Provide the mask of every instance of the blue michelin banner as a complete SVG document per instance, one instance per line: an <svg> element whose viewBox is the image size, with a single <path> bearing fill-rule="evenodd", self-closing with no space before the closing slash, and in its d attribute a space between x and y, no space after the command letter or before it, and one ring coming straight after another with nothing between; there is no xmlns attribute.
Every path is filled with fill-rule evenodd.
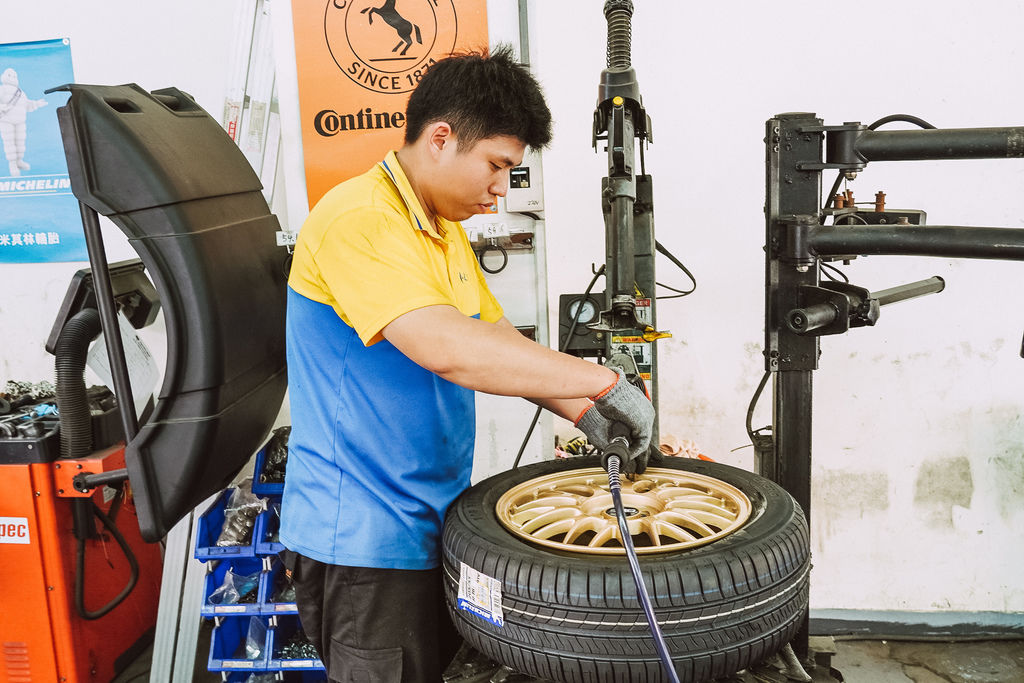
<svg viewBox="0 0 1024 683"><path fill-rule="evenodd" d="M83 261L88 259L77 200L72 194L56 112L67 100L67 93L43 94L46 89L74 82L69 41L64 39L0 45L0 137L4 156L0 161L0 262L17 263Z"/></svg>

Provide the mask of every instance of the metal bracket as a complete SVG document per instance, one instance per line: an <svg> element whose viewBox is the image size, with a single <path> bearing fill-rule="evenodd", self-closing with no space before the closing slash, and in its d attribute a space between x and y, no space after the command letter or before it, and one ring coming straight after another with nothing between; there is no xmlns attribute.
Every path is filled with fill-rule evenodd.
<svg viewBox="0 0 1024 683"><path fill-rule="evenodd" d="M54 483L59 497L91 497L95 488L107 484L124 482L128 477L125 467L125 452L123 443L99 452L89 457L72 459L61 459L54 463Z"/></svg>
<svg viewBox="0 0 1024 683"><path fill-rule="evenodd" d="M785 241L778 253L780 260L785 263L794 266L799 273L807 272L816 262L816 258L811 250L809 242L812 230L818 225L818 218L810 214L781 217L784 228Z"/></svg>
<svg viewBox="0 0 1024 683"><path fill-rule="evenodd" d="M637 317L635 300L631 297L623 295L613 297L611 310L600 311L598 322L586 326L592 330L604 332L611 332L623 330L643 330L650 326Z"/></svg>
<svg viewBox="0 0 1024 683"><path fill-rule="evenodd" d="M787 312L785 318L785 323L792 332L802 335L822 336L843 333L852 327L873 326L880 315L880 305L867 289L846 283L823 283L819 286L802 285L798 289L798 299L800 306Z"/></svg>
<svg viewBox="0 0 1024 683"><path fill-rule="evenodd" d="M797 129L799 133L825 133L825 162L798 162L795 167L799 170L812 170L837 169L855 172L862 170L867 165L867 160L856 151L856 145L858 140L868 128L859 122L847 122L842 125L824 126L804 126Z"/></svg>

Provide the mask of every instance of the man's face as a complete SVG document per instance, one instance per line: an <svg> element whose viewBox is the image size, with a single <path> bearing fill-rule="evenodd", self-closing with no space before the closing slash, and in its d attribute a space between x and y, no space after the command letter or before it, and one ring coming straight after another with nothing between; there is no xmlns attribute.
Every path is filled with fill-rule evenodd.
<svg viewBox="0 0 1024 683"><path fill-rule="evenodd" d="M495 196L503 196L508 192L509 170L521 164L525 150L525 144L516 137L501 135L479 140L468 149L460 148L458 140L452 137L441 154L437 177L433 179L434 190L433 205L436 213L452 221L464 220L475 214L485 213L495 200Z"/></svg>

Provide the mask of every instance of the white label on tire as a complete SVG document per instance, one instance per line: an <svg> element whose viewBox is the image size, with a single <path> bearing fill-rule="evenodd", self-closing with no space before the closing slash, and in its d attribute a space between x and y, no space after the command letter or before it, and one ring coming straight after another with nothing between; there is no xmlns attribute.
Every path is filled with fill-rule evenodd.
<svg viewBox="0 0 1024 683"><path fill-rule="evenodd" d="M500 581L475 570L466 564L461 563L458 597L457 605L459 609L468 611L499 627L503 627L504 622L501 601L501 585Z"/></svg>

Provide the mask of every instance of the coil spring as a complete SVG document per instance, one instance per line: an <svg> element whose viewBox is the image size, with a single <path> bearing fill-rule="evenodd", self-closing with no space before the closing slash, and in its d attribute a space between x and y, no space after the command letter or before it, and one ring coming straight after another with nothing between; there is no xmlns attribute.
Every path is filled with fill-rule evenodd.
<svg viewBox="0 0 1024 683"><path fill-rule="evenodd" d="M621 459L617 456L612 456L608 458L607 466L607 470L609 481L610 489L621 489L620 467Z"/></svg>
<svg viewBox="0 0 1024 683"><path fill-rule="evenodd" d="M607 0L604 10L608 26L607 49L607 67L611 69L628 69L631 65L631 18L633 11L633 5L631 0Z"/></svg>

